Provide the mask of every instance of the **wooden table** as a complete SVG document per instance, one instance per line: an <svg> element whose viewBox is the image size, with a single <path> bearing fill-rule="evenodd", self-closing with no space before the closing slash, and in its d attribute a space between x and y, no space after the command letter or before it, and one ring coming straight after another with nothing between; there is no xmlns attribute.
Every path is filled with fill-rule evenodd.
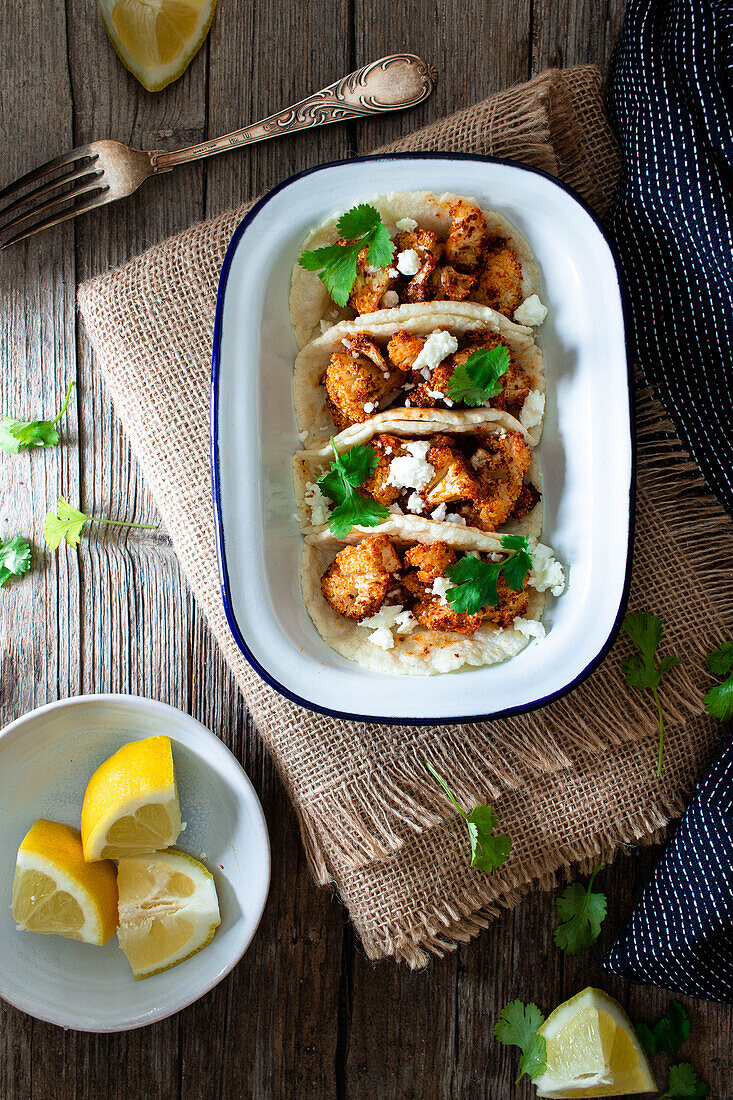
<svg viewBox="0 0 733 1100"><path fill-rule="evenodd" d="M261 927L245 959L217 989L174 1018L132 1033L103 1036L61 1031L0 1003L0 1097L4 1100L156 1100L231 1097L502 1098L534 1095L526 1080L515 1090L516 1058L493 1041L492 1028L500 1007L516 995L548 1007L593 982L621 998L635 1019L655 1019L667 1006L669 995L612 980L599 969L600 948L568 960L552 945L553 895L533 894L472 943L420 972L366 961L338 901L309 880L293 814L231 679L189 594L168 539L99 531L74 551L44 552L42 516L61 493L90 514L154 521L157 513L97 373L75 309L75 288L82 280L126 260L171 233L253 196L299 169L373 147L555 64L606 63L622 18L622 0L287 0L221 0L209 39L183 78L160 94L148 95L120 65L106 38L93 0L5 4L0 30L0 131L4 153L1 184L72 146L109 135L141 148L174 147L232 130L320 87L365 61L402 48L422 54L437 66L441 80L432 98L413 113L281 139L150 181L132 200L55 230L2 254L2 413L48 416L58 408L69 380L77 381L59 448L0 459L0 536L22 533L34 543L34 573L0 593L0 720L4 723L51 699L88 692L120 691L156 697L189 711L231 745L255 783L267 814L273 849L272 889ZM694 1028L688 1056L719 1098L732 1095L733 1009L687 1001ZM659 854L637 850L604 873L610 911L601 944L611 943Z"/></svg>

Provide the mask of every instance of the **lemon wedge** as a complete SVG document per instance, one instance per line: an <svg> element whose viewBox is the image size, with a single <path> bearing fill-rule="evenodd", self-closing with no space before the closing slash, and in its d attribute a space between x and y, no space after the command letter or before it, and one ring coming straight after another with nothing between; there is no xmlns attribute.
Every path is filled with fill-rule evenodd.
<svg viewBox="0 0 733 1100"><path fill-rule="evenodd" d="M538 1096L555 1098L617 1096L658 1091L649 1063L629 1018L617 1001L598 989L588 987L555 1009L537 1031L545 1038L547 1047L547 1069L542 1076L534 1080Z"/></svg>
<svg viewBox="0 0 733 1100"><path fill-rule="evenodd" d="M182 828L170 739L165 736L156 736L126 744L99 766L90 779L83 800L81 819L81 832L85 860L91 861L128 856L165 848L175 842Z"/></svg>
<svg viewBox="0 0 733 1100"><path fill-rule="evenodd" d="M55 934L101 946L114 934L117 921L117 891L115 866L107 861L87 864L84 860L80 834L77 829L40 818L26 834L18 850L12 893L12 913L18 929L45 934Z"/></svg>
<svg viewBox="0 0 733 1100"><path fill-rule="evenodd" d="M107 34L122 63L149 92L160 90L181 76L206 38L214 15L217 0L100 0L100 11Z"/></svg>
<svg viewBox="0 0 733 1100"><path fill-rule="evenodd" d="M212 875L204 865L182 851L167 851L120 859L118 866L119 912L118 941L129 962L136 979L142 979L174 966L202 950L212 939L216 928L221 921L215 884Z"/></svg>

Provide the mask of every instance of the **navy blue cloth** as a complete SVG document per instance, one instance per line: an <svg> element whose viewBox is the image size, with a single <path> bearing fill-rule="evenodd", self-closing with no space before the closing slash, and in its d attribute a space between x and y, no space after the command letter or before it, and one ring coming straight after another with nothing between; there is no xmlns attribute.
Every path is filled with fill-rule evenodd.
<svg viewBox="0 0 733 1100"><path fill-rule="evenodd" d="M625 932L604 959L603 965L613 972L640 983L653 984L675 992L733 1004L733 739L730 740L697 790L693 800L635 910Z"/></svg>
<svg viewBox="0 0 733 1100"><path fill-rule="evenodd" d="M629 296L631 352L654 387L712 489L729 512L733 508L733 0L630 0L609 70L607 106L623 152L625 176L606 217L606 227L617 249Z"/></svg>

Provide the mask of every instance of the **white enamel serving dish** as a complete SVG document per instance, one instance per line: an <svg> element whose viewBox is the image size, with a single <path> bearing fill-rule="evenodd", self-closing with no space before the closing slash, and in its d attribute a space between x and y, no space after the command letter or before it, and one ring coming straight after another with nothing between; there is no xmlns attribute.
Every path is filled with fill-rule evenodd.
<svg viewBox="0 0 733 1100"><path fill-rule="evenodd" d="M231 630L240 648L258 673L282 694L314 710L345 717L403 723L450 722L517 712L537 706L569 690L591 671L609 648L625 606L630 560L633 462L629 381L621 291L614 257L594 216L568 189L543 173L517 164L471 156L412 154L353 159L309 170L287 180L259 201L236 230L222 267L214 332L211 407L212 477L222 595ZM296 520L291 471L292 454L300 447L291 397L292 368L297 351L288 316L289 280L307 232L329 216L381 193L409 189L459 192L503 213L526 236L539 263L548 318L537 334L547 366L548 404L540 455L544 481L544 542L551 545L569 575L567 591L559 600L549 597L544 617L548 635L503 664L430 677L388 676L365 669L337 655L318 635L302 602L298 579L302 540Z"/></svg>
<svg viewBox="0 0 733 1100"><path fill-rule="evenodd" d="M268 894L270 869L269 839L263 812L251 782L227 747L193 718L166 704L135 696L101 695L72 698L44 706L13 722L0 732L0 803L3 819L0 835L0 997L35 1017L67 1028L96 1032L113 1032L139 1027L164 1018L194 1002L219 982L241 958L256 931ZM170 735L184 828L176 846L205 862L215 879L222 921L212 940L201 952L166 972L136 981L115 936L101 948L56 936L17 931L11 913L12 884L18 843L39 816L78 827L86 783L98 765L126 742L160 734Z"/></svg>

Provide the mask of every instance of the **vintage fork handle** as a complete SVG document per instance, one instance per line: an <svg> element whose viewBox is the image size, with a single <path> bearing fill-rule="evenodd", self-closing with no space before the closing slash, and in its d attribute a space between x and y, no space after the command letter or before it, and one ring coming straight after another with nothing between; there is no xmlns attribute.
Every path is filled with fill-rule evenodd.
<svg viewBox="0 0 733 1100"><path fill-rule="evenodd" d="M390 55L366 65L319 91L280 112L227 135L171 152L157 151L149 153L153 172L160 173L182 164L201 159L238 147L269 139L288 132L303 130L340 121L407 108L418 104L430 95L437 79L437 71L419 56L404 53Z"/></svg>

